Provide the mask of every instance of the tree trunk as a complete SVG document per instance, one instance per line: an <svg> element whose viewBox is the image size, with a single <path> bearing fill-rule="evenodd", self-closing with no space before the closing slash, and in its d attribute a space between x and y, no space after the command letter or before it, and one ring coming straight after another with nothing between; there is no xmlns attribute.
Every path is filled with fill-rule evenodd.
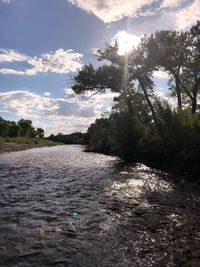
<svg viewBox="0 0 200 267"><path fill-rule="evenodd" d="M128 98L126 96L126 101L128 112L129 114L133 115L134 113L133 109L132 104Z"/></svg>
<svg viewBox="0 0 200 267"><path fill-rule="evenodd" d="M195 84L192 91L193 96L192 99L192 107L191 112L192 114L196 114L197 106L197 97L200 80L200 76L198 79L195 79Z"/></svg>
<svg viewBox="0 0 200 267"><path fill-rule="evenodd" d="M179 110L182 110L182 104L181 89L179 79L180 78L176 76L175 79L176 87L175 91L176 90L177 97L178 107Z"/></svg>
<svg viewBox="0 0 200 267"><path fill-rule="evenodd" d="M196 97L193 97L192 101L192 105L191 112L192 114L196 114L197 106L197 101Z"/></svg>
<svg viewBox="0 0 200 267"><path fill-rule="evenodd" d="M153 119L158 131L159 131L159 127L155 111L152 104L147 92L146 88L145 87L141 82L139 79L139 82L144 94L148 105L151 111Z"/></svg>
<svg viewBox="0 0 200 267"><path fill-rule="evenodd" d="M197 98L198 84L196 83L193 88L192 92L193 94L192 101L192 105L191 112L192 114L196 114L197 106Z"/></svg>

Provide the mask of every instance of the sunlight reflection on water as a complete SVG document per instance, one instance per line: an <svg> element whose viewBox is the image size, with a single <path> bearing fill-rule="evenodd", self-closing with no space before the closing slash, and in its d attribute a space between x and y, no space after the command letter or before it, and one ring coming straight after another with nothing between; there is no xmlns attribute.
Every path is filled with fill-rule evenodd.
<svg viewBox="0 0 200 267"><path fill-rule="evenodd" d="M173 258L179 245L173 239L182 226L183 230L181 234L183 238L179 238L180 248L186 246L188 241L187 234L194 235L198 241L198 226L194 223L200 219L195 211L197 200L184 190L185 195L177 194L176 187L171 180L162 178L162 172L156 171L142 164L137 164L133 166L121 164L116 157L112 157L99 154L82 152L82 146L59 146L48 148L42 148L0 155L0 215L1 219L0 230L0 266L6 267L21 266L73 266L90 267L100 266L127 267L160 266L173 266Z"/></svg>

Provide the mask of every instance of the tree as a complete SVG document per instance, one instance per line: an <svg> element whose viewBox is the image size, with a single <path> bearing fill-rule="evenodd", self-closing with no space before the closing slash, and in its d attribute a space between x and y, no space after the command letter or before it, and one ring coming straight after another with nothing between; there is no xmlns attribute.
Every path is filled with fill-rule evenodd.
<svg viewBox="0 0 200 267"><path fill-rule="evenodd" d="M0 136L2 137L6 137L8 134L9 129L9 125L8 121L7 121L0 117Z"/></svg>
<svg viewBox="0 0 200 267"><path fill-rule="evenodd" d="M150 35L147 39L146 45L148 53L148 59L154 66L154 70L161 70L167 72L174 79L175 85L175 89L177 100L179 110L182 109L182 95L180 78L181 72L186 61L188 54L188 33L179 32L175 31L159 31L154 34Z"/></svg>
<svg viewBox="0 0 200 267"><path fill-rule="evenodd" d="M197 109L197 99L200 86L200 60L199 62L200 54L200 23L198 20L196 25L192 26L190 30L186 32L170 31L161 31L151 35L147 38L146 47L147 47L148 59L154 66L154 70L162 70L168 73L171 77L170 83L172 92L177 97L178 109L181 110L183 106L183 102L188 98L190 105L192 114L195 114Z"/></svg>
<svg viewBox="0 0 200 267"><path fill-rule="evenodd" d="M74 84L72 88L75 92L79 94L83 93L87 91L95 91L95 93L102 93L109 89L113 92L119 93L121 99L123 99L124 107L128 112L128 113L133 114L134 99L134 95L137 90L135 84L139 83L139 89L143 92L144 96L149 108L156 126L158 126L157 120L153 105L150 97L153 91L153 83L152 79L153 66L148 63L146 55L145 41L140 44L139 48L134 50L130 53L126 55L122 56L117 54L118 48L116 43L112 46L108 46L103 50L97 50L97 59L100 61L105 60L110 61L111 64L102 65L96 69L90 64L85 66L80 70L78 74L74 79Z"/></svg>
<svg viewBox="0 0 200 267"><path fill-rule="evenodd" d="M37 128L36 131L36 136L40 138L44 138L44 130L41 128Z"/></svg>
<svg viewBox="0 0 200 267"><path fill-rule="evenodd" d="M19 134L19 125L16 124L16 122L12 121L9 122L9 127L8 136L11 137L17 137Z"/></svg>
<svg viewBox="0 0 200 267"><path fill-rule="evenodd" d="M87 143L89 150L94 150L98 152L105 153L109 153L111 149L111 141L110 139L112 135L111 132L111 125L109 119L105 118L99 118L101 119L96 119L95 123L91 124L90 128L89 126L86 136L86 140L89 142Z"/></svg>
<svg viewBox="0 0 200 267"><path fill-rule="evenodd" d="M187 93L192 103L191 111L193 115L194 113L195 115L197 108L197 99L200 88L200 21L197 21L197 24L191 27L188 38L189 40L189 55L184 68L183 69L183 73L182 75L183 79L182 84L183 88L187 88L188 93Z"/></svg>
<svg viewBox="0 0 200 267"><path fill-rule="evenodd" d="M33 132L34 128L32 126L32 122L31 120L27 120L21 119L22 120L18 121L19 131L20 136L23 136L30 137Z"/></svg>

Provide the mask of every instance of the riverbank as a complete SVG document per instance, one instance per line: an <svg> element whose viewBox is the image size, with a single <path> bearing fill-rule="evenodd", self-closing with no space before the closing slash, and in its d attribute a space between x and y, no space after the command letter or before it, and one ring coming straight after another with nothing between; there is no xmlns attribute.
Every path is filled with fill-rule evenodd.
<svg viewBox="0 0 200 267"><path fill-rule="evenodd" d="M101 153L107 155L116 156L128 163L141 163L153 168L164 171L171 174L178 179L184 179L200 183L199 172L200 174L200 141L194 141L193 144L188 144L184 147L185 146L181 147L180 151L171 155L164 151L161 145L157 144L151 145L151 148L148 147L147 151L141 149L141 151L139 150L135 154L135 156L133 152L133 157L130 155L129 159L120 153L121 151L114 151L107 150L103 147L98 147L86 145L85 152L92 152Z"/></svg>
<svg viewBox="0 0 200 267"><path fill-rule="evenodd" d="M6 139L1 138L0 141L0 154L8 152L13 152L25 150L33 148L36 148L48 146L53 146L60 145L62 144L58 142L54 142L50 140L44 139L32 138L22 137L18 137L16 138L4 138Z"/></svg>

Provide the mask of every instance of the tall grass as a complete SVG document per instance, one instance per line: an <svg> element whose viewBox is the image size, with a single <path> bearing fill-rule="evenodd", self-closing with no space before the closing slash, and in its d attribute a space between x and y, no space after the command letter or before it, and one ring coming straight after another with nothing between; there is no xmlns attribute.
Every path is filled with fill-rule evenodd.
<svg viewBox="0 0 200 267"><path fill-rule="evenodd" d="M62 143L52 141L44 138L45 139L38 138L22 137L14 137L12 138L8 137L2 138L4 137L0 137L0 144L9 143L22 144L45 145L49 146L53 145L52 146L57 144L61 144Z"/></svg>

